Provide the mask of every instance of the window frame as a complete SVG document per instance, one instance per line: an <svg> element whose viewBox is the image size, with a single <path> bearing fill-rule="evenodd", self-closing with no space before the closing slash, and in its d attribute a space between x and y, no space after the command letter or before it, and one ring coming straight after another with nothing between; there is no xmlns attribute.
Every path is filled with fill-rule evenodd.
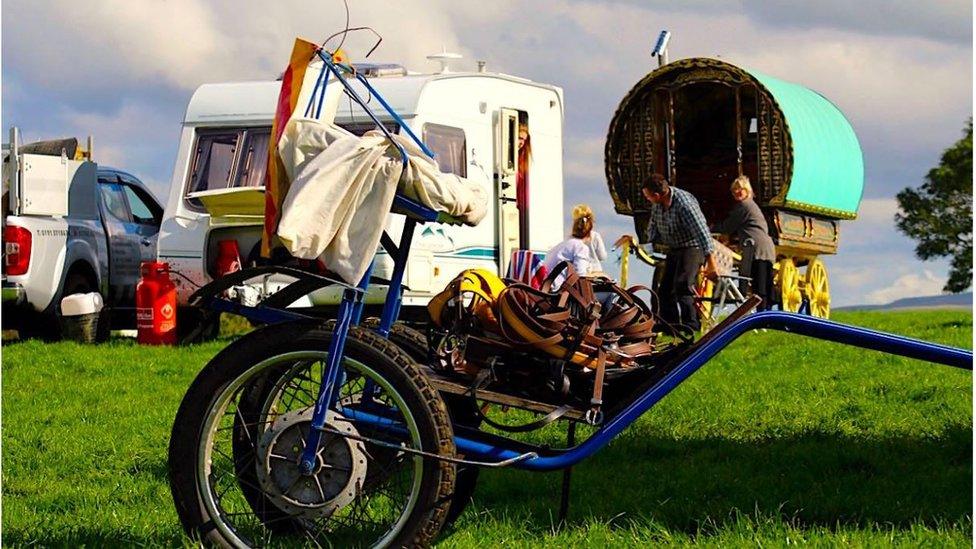
<svg viewBox="0 0 976 549"><path fill-rule="evenodd" d="M114 176L114 180L102 178L98 178L99 194L100 201L104 207L105 212L116 222L121 223L136 223L136 222L123 187L125 186L120 176ZM127 215L126 219L119 218L111 208L105 198L103 188L112 186L118 186L123 206Z"/></svg>
<svg viewBox="0 0 976 549"><path fill-rule="evenodd" d="M256 155L262 155L267 159L267 146L270 141L272 128L268 126L262 127L250 127L243 130L242 140L243 144L238 149L237 160L232 180L233 186L227 188L250 188L265 187L264 181L259 185L241 185L242 179L250 172L254 165L254 159ZM254 149L254 135L266 135L264 150L260 151ZM267 171L268 167L267 162L265 162L263 179L267 177Z"/></svg>
<svg viewBox="0 0 976 549"><path fill-rule="evenodd" d="M124 177L120 180L124 191L127 189L143 204L152 216L148 221L144 222L142 218L135 216L133 209L132 201L129 195L124 193L126 197L126 201L128 205L129 213L133 223L160 227L163 215L162 209L150 194L137 183Z"/></svg>
<svg viewBox="0 0 976 549"><path fill-rule="evenodd" d="M245 167L243 163L247 161L247 153L250 148L250 136L255 133L259 134L266 133L270 137L272 127L267 125L257 126L237 126L198 128L195 133L192 149L192 157L185 180L183 196L184 204L190 209L201 213L206 211L201 202L187 196L188 194L202 190L214 190L212 189L201 189L193 190L193 184L199 168L198 164L202 155L200 148L203 139L224 135L225 136L236 135L235 149L231 164L231 170L228 176L228 186L222 187L227 189L242 188L256 188L263 187L263 184L256 187L242 187L238 184Z"/></svg>
<svg viewBox="0 0 976 549"><path fill-rule="evenodd" d="M190 209L197 212L206 213L205 209L200 201L187 197L189 193L196 192L192 188L201 155L201 140L211 136L236 134L237 138L231 172L228 179L233 184L225 188L261 188L265 184L255 187L243 187L238 185L245 168L253 164L253 160L246 167L249 146L245 147L244 143L249 145L251 135L265 133L271 138L272 127L268 125L248 126L205 127L196 129L192 147L192 155L184 183L183 202ZM364 120L335 124L355 135L360 136L367 131L375 129L376 124L369 120ZM383 124L391 134L399 134L400 127L398 123L383 121ZM467 158L466 145L466 135L462 129L439 124L432 125L461 131L464 141L464 162ZM464 166L465 174L468 167ZM264 172L267 173L267 165Z"/></svg>

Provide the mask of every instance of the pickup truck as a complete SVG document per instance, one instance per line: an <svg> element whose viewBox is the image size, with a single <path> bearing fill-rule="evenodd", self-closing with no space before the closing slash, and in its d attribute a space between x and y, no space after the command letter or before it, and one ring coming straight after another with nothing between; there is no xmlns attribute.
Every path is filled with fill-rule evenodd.
<svg viewBox="0 0 976 549"><path fill-rule="evenodd" d="M138 282L141 262L155 260L157 236L164 211L152 194L139 179L124 171L98 166L91 158L91 137L85 151L74 138L21 145L18 128L12 128L9 143L4 148L3 171L3 237L2 318L3 329L17 329L21 337L60 338L63 325L60 308L62 298L71 294L99 292L105 305L98 317L96 339L106 339L111 328L135 328L135 289Z"/></svg>

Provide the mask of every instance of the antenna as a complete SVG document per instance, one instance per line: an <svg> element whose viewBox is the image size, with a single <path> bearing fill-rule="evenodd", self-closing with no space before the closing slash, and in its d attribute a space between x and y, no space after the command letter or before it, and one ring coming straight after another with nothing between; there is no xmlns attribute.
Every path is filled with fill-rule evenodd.
<svg viewBox="0 0 976 549"><path fill-rule="evenodd" d="M658 37L657 41L651 53L652 57L656 56L658 57L659 67L668 63L668 53L667 49L671 36L671 32L667 30L662 30Z"/></svg>
<svg viewBox="0 0 976 549"><path fill-rule="evenodd" d="M461 59L463 56L459 54L448 52L444 46L442 46L442 52L433 54L427 56L427 59L433 61L439 61L441 65L439 73L450 73L450 63L455 60Z"/></svg>

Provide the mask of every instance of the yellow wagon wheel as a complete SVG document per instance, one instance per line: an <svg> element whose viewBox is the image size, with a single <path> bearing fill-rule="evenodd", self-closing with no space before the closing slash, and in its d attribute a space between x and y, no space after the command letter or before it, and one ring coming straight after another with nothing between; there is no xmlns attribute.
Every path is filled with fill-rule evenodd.
<svg viewBox="0 0 976 549"><path fill-rule="evenodd" d="M816 317L825 318L829 318L830 310L830 293L828 277L825 265L817 258L811 260L807 268L805 279L805 292L810 308L810 314Z"/></svg>
<svg viewBox="0 0 976 549"><path fill-rule="evenodd" d="M800 287L800 277L799 272L794 262L791 258L786 258L779 261L778 278L782 310L790 312L798 312L802 303L803 297Z"/></svg>
<svg viewBox="0 0 976 549"><path fill-rule="evenodd" d="M703 334L709 331L713 326L713 320L712 313L714 304L711 302L714 294L714 283L706 277L700 272L698 276L698 283L696 287L697 298L696 303L696 307L700 322L701 330Z"/></svg>

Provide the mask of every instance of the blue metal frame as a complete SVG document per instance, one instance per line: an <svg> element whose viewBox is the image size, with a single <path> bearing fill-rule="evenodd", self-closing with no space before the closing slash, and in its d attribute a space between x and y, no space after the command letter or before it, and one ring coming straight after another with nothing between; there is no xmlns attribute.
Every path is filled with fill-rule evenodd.
<svg viewBox="0 0 976 549"><path fill-rule="evenodd" d="M972 352L806 316L778 311L765 311L739 319L704 342L662 378L605 423L589 438L577 446L562 450L548 450L529 458L519 449L517 441L497 437L481 439L470 436L455 436L458 451L472 459L500 462L514 459L516 467L536 471L550 471L569 467L594 454L695 372L722 349L746 332L760 328L773 329L972 370ZM315 459L328 410L335 405L341 383L341 364L345 340L351 325L358 324L373 265L357 286L345 288L330 346L327 363L312 419L312 429L301 457L300 465L304 472L314 471ZM401 304L402 282L416 223L440 219L437 212L398 195L394 198L394 209L405 212L407 216L399 244L390 253L394 260L394 268L385 302L378 332L386 338L398 316ZM366 79L350 67L332 62L331 53L319 51L318 55L325 64L311 96L319 101L316 113L320 112L329 73L333 75L398 150L405 168L408 161L407 153L346 80L342 73L353 75L382 106L427 155L433 157L432 153ZM388 419L365 411L372 392L368 386L363 405L343 408L342 413L347 419L397 429ZM311 101L305 113L311 113ZM506 447L502 441L512 442Z"/></svg>
<svg viewBox="0 0 976 549"><path fill-rule="evenodd" d="M339 307L338 316L329 346L329 353L323 379L312 416L312 428L301 456L300 467L304 473L309 474L314 470L316 457L328 411L334 404L338 396L338 388L341 384L341 365L345 341L350 327L358 323L362 313L364 296L373 267L372 263L358 286L359 291L345 290ZM378 332L386 338L398 316L402 300L402 281L417 220L413 217L426 221L436 220L439 216L436 211L398 195L393 202L408 212L394 260L394 268L384 305ZM334 63L327 52L319 51L318 55L324 64L310 101L315 101L318 92L317 117L320 112L326 86L328 82L327 73L335 76L353 100L360 105L400 154L405 174L408 161L408 154L376 116L343 76L343 72L354 75L380 103L394 119L427 155L433 158L433 153L410 129L401 118L367 81L364 77L345 65ZM363 389L368 399L372 392L371 384ZM311 112L311 102L305 113Z"/></svg>
<svg viewBox="0 0 976 549"><path fill-rule="evenodd" d="M972 352L895 335L829 321L804 315L774 311L766 311L749 315L735 322L703 344L664 377L608 421L587 440L575 447L564 450L551 450L549 454L528 459L517 463L515 467L535 471L550 471L570 467L596 453L734 340L751 330L767 328L928 361L971 370L973 358ZM455 442L458 452L472 459L501 461L517 458L523 454L521 449L509 448L462 436L455 436ZM345 409L345 416L356 421L373 422L376 417L362 411Z"/></svg>

